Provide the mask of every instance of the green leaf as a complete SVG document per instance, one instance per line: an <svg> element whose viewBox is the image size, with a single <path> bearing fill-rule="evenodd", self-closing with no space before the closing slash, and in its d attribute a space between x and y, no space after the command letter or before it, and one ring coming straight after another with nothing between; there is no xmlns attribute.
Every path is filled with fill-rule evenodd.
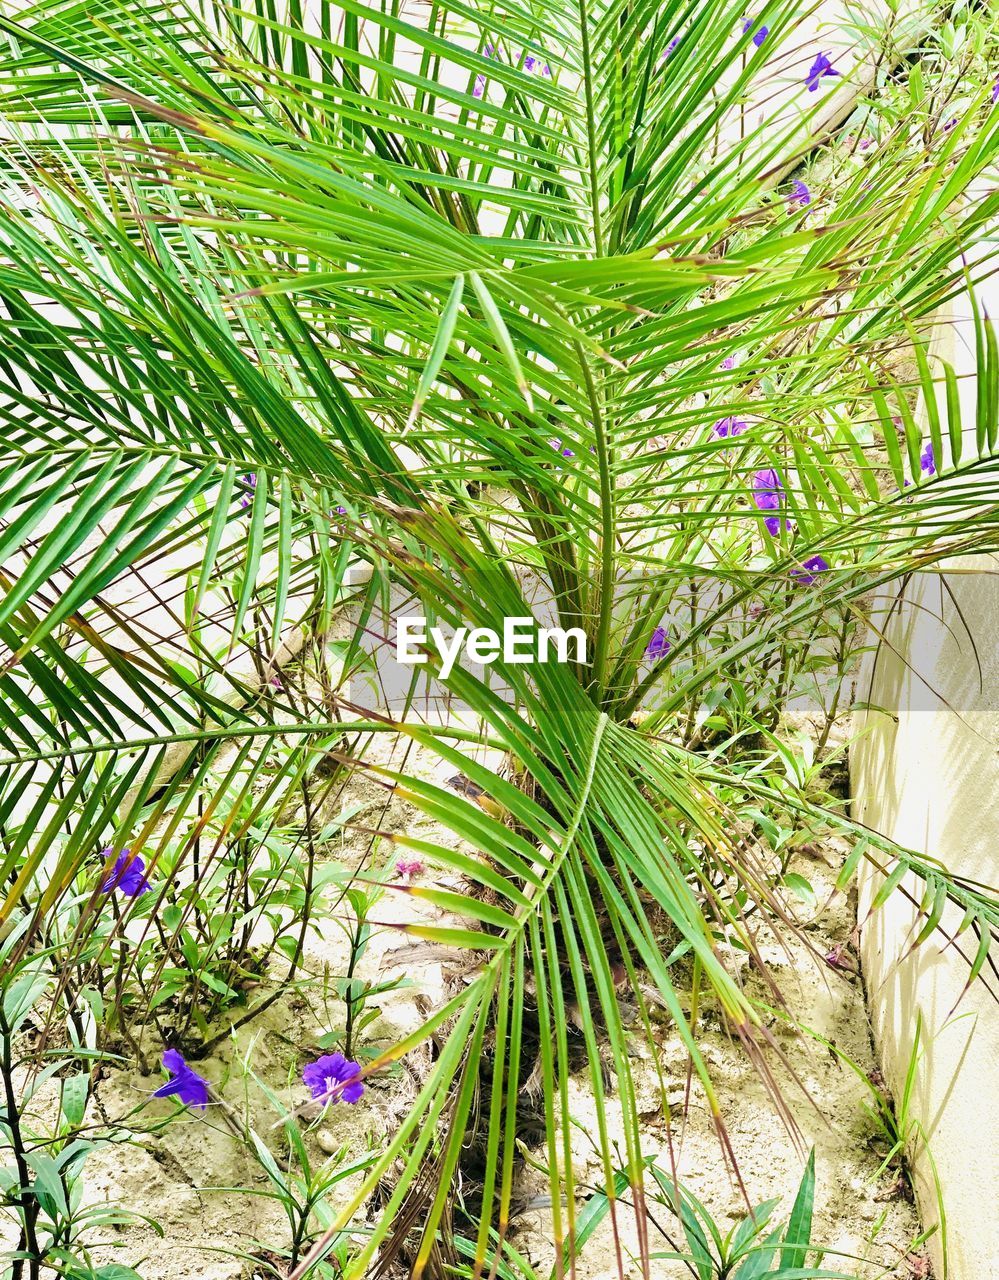
<svg viewBox="0 0 999 1280"><path fill-rule="evenodd" d="M811 1239L812 1219L815 1190L815 1148L810 1151L783 1239L783 1247L780 1252L780 1270L804 1267Z"/></svg>

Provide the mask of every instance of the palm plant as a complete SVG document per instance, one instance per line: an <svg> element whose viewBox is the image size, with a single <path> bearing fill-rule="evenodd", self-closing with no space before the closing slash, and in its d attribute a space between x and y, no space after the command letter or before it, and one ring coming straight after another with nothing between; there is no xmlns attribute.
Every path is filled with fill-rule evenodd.
<svg viewBox="0 0 999 1280"><path fill-rule="evenodd" d="M800 4L770 0L753 17L768 33L758 45L729 0L581 0L512 4L336 0L234 9L215 3L41 0L0 19L5 41L0 256L4 447L0 868L22 947L83 944L103 904L94 856L139 846L177 875L199 832L215 830L216 850L253 836L265 800L297 796L329 753L361 769L369 740L401 732L488 791L498 812L415 777L390 775L395 791L467 842L418 849L469 880L467 895L411 887L453 918L420 934L482 954L472 981L369 1072L440 1032L442 1048L411 1112L296 1277L334 1246L342 1257L353 1215L391 1171L392 1193L345 1271L355 1277L421 1223L414 1274L428 1266L473 1112L488 1135L476 1271L502 1249L514 1186L517 1094L538 1058L558 1256L575 1239L567 1006L576 1008L599 1105L607 1053L619 1095L628 1180L640 1223L645 1165L616 986L626 977L652 1040L643 989L653 988L682 1033L724 1139L717 1100L662 943L680 944L728 1025L769 1079L765 1023L724 958L726 942L757 958L747 913L788 920L744 817L776 802L808 821L815 802L705 743L703 707L741 703L744 719L715 715L717 729L774 733L761 697L741 698L759 671L785 692L834 613L837 628L863 619L868 596L947 557L997 547L998 377L993 330L980 322L978 398L969 411L956 375L927 354L932 311L977 278L999 195L963 198L999 153L999 114L979 70L996 38L988 16L964 15L974 36L956 64L941 59L927 23L854 33L879 70L860 122L879 142L863 164L833 163L806 205L783 186L835 120L804 84L813 57ZM293 696L269 681L292 649L322 666L333 616L348 597L361 602L356 653L385 583L401 584L437 620L502 629L503 617L528 615L527 576L543 580L559 624L586 631L586 661L529 667L497 661L505 692L458 666L446 683L477 720L454 726L363 713L334 676ZM923 878L928 932L952 901L981 941L968 961L978 976L999 910L991 892L824 811L855 843L845 876L866 856L886 868L885 895L911 870ZM645 659L650 637L669 615L688 619L661 662ZM613 1224L619 1162L606 1126L598 1134ZM923 475L916 394L922 393L938 475ZM502 777L481 763L478 747L498 747L510 762ZM70 935L52 936L59 906L77 895ZM969 99L958 125L945 129L955 83Z"/></svg>

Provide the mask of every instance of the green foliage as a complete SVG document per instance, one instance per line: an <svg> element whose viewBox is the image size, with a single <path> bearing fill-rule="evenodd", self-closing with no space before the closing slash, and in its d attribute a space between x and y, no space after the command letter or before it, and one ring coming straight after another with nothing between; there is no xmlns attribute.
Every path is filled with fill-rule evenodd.
<svg viewBox="0 0 999 1280"><path fill-rule="evenodd" d="M816 1189L815 1150L810 1151L787 1221L774 1227L773 1222L779 1197L751 1207L743 1218L727 1230L719 1226L709 1209L675 1178L674 1174L651 1160L646 1162L652 1186L645 1191L651 1220L671 1244L669 1225L661 1216L661 1208L668 1211L685 1246L650 1252L650 1261L679 1261L696 1280L760 1280L764 1277L786 1280L851 1280L847 1274L821 1266L826 1250L812 1243L812 1223ZM579 1216L574 1246L578 1254L611 1210L611 1198L598 1191L588 1198ZM538 1276L513 1252L501 1269L508 1276ZM627 1172L619 1172L615 1181L615 1195L620 1196L628 1186ZM562 1267L569 1267L569 1255L563 1258ZM557 1267L551 1277L560 1273ZM807 1265L810 1256L814 1265Z"/></svg>
<svg viewBox="0 0 999 1280"><path fill-rule="evenodd" d="M0 1207L19 1224L19 1235L12 1252L4 1254L12 1280L39 1276L39 1264L46 1263L72 1279L129 1280L136 1274L126 1267L91 1267L87 1246L105 1229L143 1221L162 1235L158 1224L120 1205L83 1203L84 1173L87 1160L98 1147L129 1142L128 1127L95 1125L88 1113L92 1094L92 1072L105 1057L83 1042L47 1052L41 1062L20 1047L18 1033L26 1022L50 1015L51 1007L45 1000L52 982L42 956L27 964L12 964L10 944L0 949L0 1133L3 1161L0 1165Z"/></svg>
<svg viewBox="0 0 999 1280"><path fill-rule="evenodd" d="M288 1220L289 1240L267 1251L274 1263L280 1260L285 1269L274 1274L285 1274L296 1266L315 1238L333 1219L326 1200L338 1184L366 1171L374 1160L373 1154L356 1154L346 1146L318 1165L312 1157L299 1119L285 1106L280 1097L253 1074L247 1061L247 1076L265 1096L279 1117L277 1124L284 1134L283 1149L276 1154L273 1138L266 1141L251 1128L243 1136L248 1150L266 1176L270 1187L265 1191L242 1188L209 1188L215 1191L232 1191L273 1199L281 1203ZM314 1272L319 1277L333 1276L349 1255L348 1240L336 1240L326 1262ZM258 1252L244 1255L260 1266L263 1259Z"/></svg>
<svg viewBox="0 0 999 1280"><path fill-rule="evenodd" d="M772 32L759 50L741 33L742 5L671 0L433 5L418 23L397 0L256 6L37 2L1 21L0 280L0 516L0 644L0 917L23 958L52 954L100 998L88 971L116 954L163 989L121 999L122 1029L155 999L184 1006L168 1031L215 1042L252 966L251 930L295 965L316 903L316 805L289 819L289 797L320 788L328 757L362 771L378 737L399 732L490 794L500 816L404 767L377 775L447 836L425 842L436 867L468 881L468 893L436 892L447 919L410 932L476 952L481 962L454 998L369 1065L376 1071L434 1036L439 1050L413 1106L294 1278L342 1243L359 1208L392 1177L377 1223L342 1256L348 1278L401 1245L401 1207L420 1197L415 1273L428 1265L473 1117L488 1132L488 1172L472 1269L488 1268L510 1216L523 1043L537 1041L546 1144L560 1152L569 1122L566 1004L578 1009L599 1116L607 1093L600 1049L611 1062L631 1185L646 1170L614 967L651 985L678 1028L714 1115L719 1103L661 943L666 921L733 1034L762 1062L762 1016L726 963L733 947L754 954L749 915L783 920L781 849L759 875L756 811L829 824L854 840L845 878L865 859L923 876L927 932L950 901L980 939L970 976L980 974L999 915L995 895L824 810L782 740L777 713L787 696L848 668L870 594L946 558L999 547L999 365L992 322L979 316L976 401L928 347L933 310L979 277L999 194L968 195L999 155L999 116L984 72L995 52L994 17L962 8L938 37L930 19L855 32L879 70L848 125L877 141L870 151L817 148L821 93L782 113L767 106L785 40L794 41L800 6L773 0L758 12ZM346 682L387 581L444 624L490 626L530 612L528 576L542 579L559 623L586 630L585 664L495 667L509 698L461 667L446 682L477 728L359 712ZM141 848L161 890L124 906L101 891L101 849ZM768 534L751 486L758 470L778 471L789 527ZM569 1240L576 1173L550 1160L555 1238ZM304 642L302 689L275 688L270 678ZM326 641L348 600L362 620L334 654ZM802 171L815 193L808 209L789 205L784 181ZM650 634L667 622L673 647L663 661L644 661ZM596 1137L608 1187L619 1168L605 1121ZM475 750L488 744L510 758L509 778L485 768ZM921 400L939 474L922 474ZM801 1240L784 1236L779 1265L798 1275ZM750 423L739 437L718 438L712 425L733 416ZM489 1091L480 1091L480 1056L488 1036L494 1065ZM831 566L808 582L800 574L815 555ZM136 935L161 930L159 960ZM960 90L960 123L944 129Z"/></svg>
<svg viewBox="0 0 999 1280"><path fill-rule="evenodd" d="M822 1253L811 1245L812 1219L815 1196L815 1150L810 1153L787 1223L771 1230L770 1225L778 1200L769 1200L752 1208L744 1219L723 1234L706 1207L664 1171L652 1165L651 1171L660 1189L662 1202L668 1206L681 1225L687 1248L687 1253L656 1253L651 1256L685 1261L699 1280L754 1280L766 1276L794 1280L845 1279L841 1273L806 1265L809 1254Z"/></svg>

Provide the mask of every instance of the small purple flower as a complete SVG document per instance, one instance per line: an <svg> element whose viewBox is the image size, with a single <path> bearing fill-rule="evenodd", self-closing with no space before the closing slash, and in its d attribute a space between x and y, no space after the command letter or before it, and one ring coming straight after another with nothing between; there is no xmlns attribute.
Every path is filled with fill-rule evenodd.
<svg viewBox="0 0 999 1280"><path fill-rule="evenodd" d="M352 1104L358 1102L366 1088L358 1078L361 1070L358 1062L347 1060L340 1052L324 1055L304 1067L302 1074L303 1082L311 1091L314 1099L326 1102L341 1100Z"/></svg>
<svg viewBox="0 0 999 1280"><path fill-rule="evenodd" d="M719 366L721 370L732 370L735 366L735 358L732 356L728 356L723 360Z"/></svg>
<svg viewBox="0 0 999 1280"><path fill-rule="evenodd" d="M542 64L539 58L529 54L524 58L524 69L529 72L534 72L536 69L540 75L547 76L551 76L551 71L550 67L547 63Z"/></svg>
<svg viewBox="0 0 999 1280"><path fill-rule="evenodd" d="M805 82L809 92L818 91L822 77L835 77L841 75L833 67L825 52L820 52L815 59L809 71Z"/></svg>
<svg viewBox="0 0 999 1280"><path fill-rule="evenodd" d="M137 897L149 891L150 886L144 873L145 865L143 858L138 855L132 856L130 848L125 847L119 854L110 875L101 886L103 892L109 893L117 889L129 897ZM113 850L109 847L102 851L102 856L106 858Z"/></svg>
<svg viewBox="0 0 999 1280"><path fill-rule="evenodd" d="M757 48L761 47L769 33L768 27L764 25L759 27L752 36L752 41ZM749 34L753 29L755 20L749 19L744 20L742 29L744 34Z"/></svg>
<svg viewBox="0 0 999 1280"><path fill-rule="evenodd" d="M999 79L998 77L992 89L991 100L994 105L999 101Z"/></svg>
<svg viewBox="0 0 999 1280"><path fill-rule="evenodd" d="M550 447L555 451L560 453L562 457L571 458L575 456L574 452L570 449L562 447L562 439L553 439L549 441Z"/></svg>
<svg viewBox="0 0 999 1280"><path fill-rule="evenodd" d="M666 629L658 625L654 630L646 650L646 657L654 662L663 658L670 652L671 644L667 636Z"/></svg>
<svg viewBox="0 0 999 1280"><path fill-rule="evenodd" d="M204 1110L208 1102L208 1082L188 1066L180 1052L174 1049L167 1049L162 1056L162 1065L173 1077L153 1093L154 1097L176 1096L183 1105Z"/></svg>
<svg viewBox="0 0 999 1280"><path fill-rule="evenodd" d="M479 73L476 77L473 89L473 97L479 98L482 97L487 81L485 74ZM496 52L495 47L491 44L486 44L483 49L483 55L488 59L494 58Z"/></svg>
<svg viewBox="0 0 999 1280"><path fill-rule="evenodd" d="M820 555L816 555L803 562L803 567L791 570L791 576L803 585L812 585L821 573L828 571L830 567L827 561Z"/></svg>
<svg viewBox="0 0 999 1280"><path fill-rule="evenodd" d="M681 37L676 35L669 43L664 53L662 61L666 61L676 49L680 43Z"/></svg>
<svg viewBox="0 0 999 1280"><path fill-rule="evenodd" d="M812 199L809 187L801 180L795 180L792 185L792 190L786 199L789 205L800 204L802 207L810 205Z"/></svg>
<svg viewBox="0 0 999 1280"><path fill-rule="evenodd" d="M715 423L712 429L713 434L720 439L737 437L748 429L748 424L744 421L731 416L722 419Z"/></svg>
<svg viewBox="0 0 999 1280"><path fill-rule="evenodd" d="M783 506L783 484L777 472L771 468L756 472L753 477L754 502L758 510L765 511L780 512ZM764 520L764 525L768 533L773 537L777 537L781 529L789 530L793 527L791 521L779 514L767 516Z"/></svg>
<svg viewBox="0 0 999 1280"><path fill-rule="evenodd" d="M755 473L753 477L754 499L755 504L759 510L772 510L779 509L783 500L782 494L783 484L777 472L772 469L765 469Z"/></svg>
<svg viewBox="0 0 999 1280"><path fill-rule="evenodd" d="M920 455L920 464L921 472L928 476L932 476L936 474L936 463L934 450L932 441L929 441Z"/></svg>
<svg viewBox="0 0 999 1280"><path fill-rule="evenodd" d="M950 132L958 123L958 117L955 116L949 119L943 126L943 132Z"/></svg>
<svg viewBox="0 0 999 1280"><path fill-rule="evenodd" d="M852 962L848 952L846 943L841 943L836 944L823 958L826 964L837 971L856 972L855 966Z"/></svg>
<svg viewBox="0 0 999 1280"><path fill-rule="evenodd" d="M251 472L239 477L242 483L250 492L245 494L241 497L240 504L244 509L250 506L252 499L252 492L255 488L257 483L257 478L256 473Z"/></svg>
<svg viewBox="0 0 999 1280"><path fill-rule="evenodd" d="M401 859L396 862L396 872L399 877L411 881L424 873L425 869L424 863L417 859L406 860Z"/></svg>
<svg viewBox="0 0 999 1280"><path fill-rule="evenodd" d="M874 138L866 137L859 142L859 148L862 152L868 150L874 143Z"/></svg>
<svg viewBox="0 0 999 1280"><path fill-rule="evenodd" d="M791 530L792 526L792 522L788 519L777 516L769 516L764 519L764 526L771 537L778 537L782 527L787 531Z"/></svg>

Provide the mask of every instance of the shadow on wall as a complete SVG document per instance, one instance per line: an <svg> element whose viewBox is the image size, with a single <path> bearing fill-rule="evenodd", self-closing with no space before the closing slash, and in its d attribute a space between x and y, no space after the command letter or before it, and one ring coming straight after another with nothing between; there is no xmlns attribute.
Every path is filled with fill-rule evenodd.
<svg viewBox="0 0 999 1280"><path fill-rule="evenodd" d="M872 707L858 714L860 736L851 752L855 817L903 845L926 852L959 876L994 886L999 882L999 558L989 556L944 563L939 572L916 575L897 598L885 602L873 622L877 635L857 695ZM923 885L906 879L881 910L871 916L869 907L884 877L870 866L861 877L859 908L862 956L873 1025L886 1077L896 1099L902 1092L919 1024L922 1048L909 1111L924 1131L937 1172L946 1218L949 1280L999 1280L999 1006L989 991L999 992L999 982L989 967L969 991L964 989L979 942L971 930L955 936L963 917L955 908L944 914L939 933L912 952ZM925 1226L938 1222L937 1196L931 1160L923 1153L915 1161L917 1190ZM930 1243L937 1277L945 1276L939 1231Z"/></svg>

